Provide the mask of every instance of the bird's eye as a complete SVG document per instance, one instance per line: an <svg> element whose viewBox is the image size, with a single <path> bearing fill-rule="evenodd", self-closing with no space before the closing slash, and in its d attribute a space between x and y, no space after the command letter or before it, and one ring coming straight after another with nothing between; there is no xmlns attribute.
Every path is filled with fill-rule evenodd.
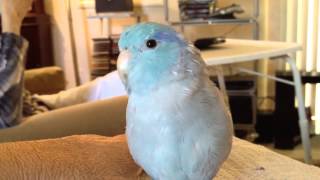
<svg viewBox="0 0 320 180"><path fill-rule="evenodd" d="M157 45L157 41L153 39L149 39L148 41L147 39L146 46L149 48L155 48Z"/></svg>

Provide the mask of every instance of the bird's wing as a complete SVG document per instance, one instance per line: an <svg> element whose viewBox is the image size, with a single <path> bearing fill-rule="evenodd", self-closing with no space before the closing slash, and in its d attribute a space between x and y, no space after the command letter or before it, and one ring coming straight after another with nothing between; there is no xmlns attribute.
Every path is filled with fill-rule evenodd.
<svg viewBox="0 0 320 180"><path fill-rule="evenodd" d="M211 86L199 91L190 98L190 102L185 104L184 112L182 112L185 123L187 123L185 127L183 127L184 131L184 135L180 145L181 163L183 169L190 179L205 179L214 175L223 161L225 160L230 151L232 132L232 127L231 118L223 101L223 99L220 93L216 87Z"/></svg>

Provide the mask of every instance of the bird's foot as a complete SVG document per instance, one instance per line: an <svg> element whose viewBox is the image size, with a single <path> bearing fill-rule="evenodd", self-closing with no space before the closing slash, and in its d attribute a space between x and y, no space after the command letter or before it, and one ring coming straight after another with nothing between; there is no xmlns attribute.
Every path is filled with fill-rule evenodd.
<svg viewBox="0 0 320 180"><path fill-rule="evenodd" d="M142 168L138 168L140 169L137 171L137 179L140 180L151 180L151 179Z"/></svg>

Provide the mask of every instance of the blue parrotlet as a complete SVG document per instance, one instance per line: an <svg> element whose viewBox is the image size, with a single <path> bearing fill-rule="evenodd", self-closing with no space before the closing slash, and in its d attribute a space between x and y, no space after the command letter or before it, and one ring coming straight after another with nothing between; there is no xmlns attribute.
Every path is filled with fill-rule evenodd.
<svg viewBox="0 0 320 180"><path fill-rule="evenodd" d="M130 153L137 164L141 166L147 174L156 180L208 180L213 178L230 153L232 144L233 128L230 114L218 89L209 79L205 64L198 50L173 29L168 26L155 23L142 23L130 27L122 33L119 42L120 53L117 66L120 76L126 87L129 96L126 119L126 134Z"/></svg>

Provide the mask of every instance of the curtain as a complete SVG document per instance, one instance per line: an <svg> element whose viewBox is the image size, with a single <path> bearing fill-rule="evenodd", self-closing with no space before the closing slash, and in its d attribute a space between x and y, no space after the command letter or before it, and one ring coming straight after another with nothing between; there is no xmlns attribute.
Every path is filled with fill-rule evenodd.
<svg viewBox="0 0 320 180"><path fill-rule="evenodd" d="M303 51L299 52L294 56L296 56L298 68L303 71L312 72L320 72L320 36L318 32L320 31L320 20L319 16L320 4L319 0L287 0L287 21L286 40L289 42L297 42L303 46ZM304 91L305 91L305 102L306 106L311 107L313 117L316 121L316 133L320 134L320 85L316 85L306 84Z"/></svg>

